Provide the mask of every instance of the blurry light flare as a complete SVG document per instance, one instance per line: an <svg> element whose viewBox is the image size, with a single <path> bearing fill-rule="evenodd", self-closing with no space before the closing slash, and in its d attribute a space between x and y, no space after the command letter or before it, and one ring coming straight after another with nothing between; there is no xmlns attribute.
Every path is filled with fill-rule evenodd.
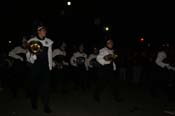
<svg viewBox="0 0 175 116"><path fill-rule="evenodd" d="M105 27L105 30L108 31L109 31L109 27Z"/></svg>
<svg viewBox="0 0 175 116"><path fill-rule="evenodd" d="M144 38L141 38L140 41L143 42L144 42Z"/></svg>
<svg viewBox="0 0 175 116"><path fill-rule="evenodd" d="M13 41L8 41L9 44L13 43L11 42Z"/></svg>
<svg viewBox="0 0 175 116"><path fill-rule="evenodd" d="M68 0L67 5L70 6L71 4L70 0L69 2Z"/></svg>

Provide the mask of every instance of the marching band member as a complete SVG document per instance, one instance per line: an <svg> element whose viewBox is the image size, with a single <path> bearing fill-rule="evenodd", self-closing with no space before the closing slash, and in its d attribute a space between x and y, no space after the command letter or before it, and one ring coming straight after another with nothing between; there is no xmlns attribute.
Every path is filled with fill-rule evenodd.
<svg viewBox="0 0 175 116"><path fill-rule="evenodd" d="M86 87L86 81L87 77L86 72L88 70L87 59L87 55L84 51L84 47L82 43L79 47L79 51L75 52L71 58L70 61L71 65L75 68L76 68L76 77L77 77L75 81L76 81L75 84L76 82L75 87L76 85L75 89L82 89L84 92L87 88Z"/></svg>
<svg viewBox="0 0 175 116"><path fill-rule="evenodd" d="M54 61L57 62L58 62L59 68L62 69L64 65L65 66L68 66L69 65L68 62L65 61L65 59L66 55L67 55L65 50L67 45L65 44L67 43L63 42L60 47L61 48L54 49L53 52L53 59L56 58L54 59L58 61ZM53 64L57 65L55 63ZM58 58L55 57L57 57L58 55Z"/></svg>
<svg viewBox="0 0 175 116"><path fill-rule="evenodd" d="M96 58L98 54L98 50L99 49L95 48L93 49L93 53L89 55L88 59L87 60L88 67L92 69L99 67L98 66L96 59Z"/></svg>
<svg viewBox="0 0 175 116"><path fill-rule="evenodd" d="M10 54L8 54L10 58L14 59L9 61L11 61L11 64L13 62L11 69L13 75L13 79L12 77L10 83L13 94L13 97L16 98L17 90L20 87L25 87L25 83L22 81L25 81L26 77L25 78L23 77L25 74L27 70L26 67L26 54L27 50L26 49L27 45L27 41L26 37L23 37L22 42L20 46L17 46L8 53Z"/></svg>
<svg viewBox="0 0 175 116"><path fill-rule="evenodd" d="M98 71L98 79L96 87L94 94L94 99L98 102L100 102L100 95L103 90L104 92L104 90L107 85L110 85L112 91L113 97L116 99L114 100L119 100L118 97L118 92L116 88L116 78L114 78L114 71L116 71L116 65L114 61L116 59L117 55L114 54L113 45L113 40L109 39L106 42L106 47L105 47L101 49L100 50L98 55L96 59L97 61L101 66Z"/></svg>
<svg viewBox="0 0 175 116"><path fill-rule="evenodd" d="M71 65L75 67L83 69L88 70L87 58L87 54L84 52L84 48L83 44L79 46L79 51L74 53L70 60Z"/></svg>
<svg viewBox="0 0 175 116"><path fill-rule="evenodd" d="M66 68L69 64L70 63L66 62L67 53L66 52L66 48L67 46L65 42L62 42L61 46L60 47L53 50L53 61L55 66L54 67L53 75L54 77L52 80L53 90L57 91L57 87L58 85L61 86L60 89L61 87L63 94L66 90L66 82L67 84L66 75ZM59 79L58 76L55 75L59 75Z"/></svg>
<svg viewBox="0 0 175 116"><path fill-rule="evenodd" d="M164 91L165 92L167 92L167 88L169 83L170 78L170 74L169 76L171 70L175 71L175 68L170 65L169 63L165 62L165 61L167 58L167 54L165 50L159 50L157 54L157 56L155 60L155 62L153 66L153 71L151 79L152 83L151 81L151 86L150 91L152 96L155 97L155 94L157 97L157 90L160 89Z"/></svg>
<svg viewBox="0 0 175 116"><path fill-rule="evenodd" d="M22 42L22 46L18 46L13 49L9 52L9 56L13 58L18 60L23 61L25 60L26 48L26 42L27 42L26 38L23 38ZM23 56L20 55L23 54Z"/></svg>
<svg viewBox="0 0 175 116"><path fill-rule="evenodd" d="M52 70L52 47L53 41L50 39L46 37L47 31L45 27L43 26L38 26L37 31L37 36L32 38L29 41L28 39L29 49L26 55L27 56L27 60L30 64L31 62L31 100L32 108L35 110L37 110L37 99L40 94L41 97L43 102L44 108L44 112L46 113L50 113L51 111L50 107L49 106L49 72L50 74L49 70Z"/></svg>
<svg viewBox="0 0 175 116"><path fill-rule="evenodd" d="M97 71L100 66L100 65L97 61L96 59L98 54L98 50L95 46L93 49L93 53L89 55L88 60L87 58L87 63L89 68L88 75L89 75L88 78L88 87L94 87L96 83L97 79Z"/></svg>

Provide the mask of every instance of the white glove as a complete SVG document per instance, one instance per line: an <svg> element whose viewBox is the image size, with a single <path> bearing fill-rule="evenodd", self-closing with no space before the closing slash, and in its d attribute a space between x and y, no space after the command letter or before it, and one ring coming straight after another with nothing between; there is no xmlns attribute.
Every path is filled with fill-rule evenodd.
<svg viewBox="0 0 175 116"><path fill-rule="evenodd" d="M37 56L35 55L31 55L30 60L31 63L33 64L37 58Z"/></svg>

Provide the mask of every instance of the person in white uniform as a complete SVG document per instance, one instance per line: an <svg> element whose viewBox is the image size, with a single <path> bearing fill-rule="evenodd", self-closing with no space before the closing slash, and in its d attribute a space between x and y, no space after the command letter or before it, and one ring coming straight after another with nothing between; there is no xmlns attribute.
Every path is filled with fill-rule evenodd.
<svg viewBox="0 0 175 116"><path fill-rule="evenodd" d="M88 75L88 86L89 88L93 88L95 86L97 79L97 72L100 67L100 65L97 61L96 59L99 52L99 51L95 46L93 49L93 53L90 54L87 60L88 68L89 68Z"/></svg>
<svg viewBox="0 0 175 116"><path fill-rule="evenodd" d="M160 90L165 93L166 91L167 93L167 89L169 81L170 74L169 72L170 70L173 71L171 70L175 71L175 68L171 66L167 61L166 63L167 55L167 54L165 50L159 50L157 54L157 56L155 60L154 67L153 65L153 70L151 78L151 85L150 92L153 97L159 96L161 94L157 92L160 91Z"/></svg>
<svg viewBox="0 0 175 116"><path fill-rule="evenodd" d="M66 52L66 48L67 46L65 42L62 42L61 46L59 47L61 48L57 48L53 50L53 59L56 59L54 61L55 67L57 67L58 69L62 69L65 67L63 66L68 66L69 65L67 61L66 63L66 57L67 53Z"/></svg>
<svg viewBox="0 0 175 116"><path fill-rule="evenodd" d="M26 76L27 67L26 66L26 56L27 48L26 50L27 45L27 41L26 37L23 37L22 42L21 40L21 45L15 47L9 52L8 56L13 59L13 63L11 69L12 73L12 77L10 82L11 88L13 95L14 98L18 97L17 96L18 89L21 88L26 89L24 88L26 83L25 82L25 81L27 77L27 76L24 77L25 74Z"/></svg>
<svg viewBox="0 0 175 116"><path fill-rule="evenodd" d="M118 101L119 99L119 94L117 88L117 81L115 75L114 77L114 73L116 70L116 65L114 61L117 57L117 56L118 55L114 54L113 45L113 41L112 39L108 39L105 43L106 43L106 46L103 48L99 50L99 53L96 59L97 61L101 66L98 71L98 78L96 88L94 92L94 99L98 102L100 102L100 96L101 94L104 90L106 86L110 86L111 89L110 89L112 92L112 96L113 94L114 99Z"/></svg>
<svg viewBox="0 0 175 116"><path fill-rule="evenodd" d="M53 57L54 67L53 76L54 78L52 80L53 90L56 91L57 91L58 88L60 88L63 94L67 91L67 86L66 88L68 80L67 79L66 72L69 65L69 63L65 60L67 59L67 55L66 51L67 45L65 42L62 42L60 47L53 50Z"/></svg>
<svg viewBox="0 0 175 116"><path fill-rule="evenodd" d="M98 68L99 66L99 64L96 59L98 54L98 50L95 46L93 49L93 53L89 55L88 60L87 58L87 62L89 69L92 69L93 70Z"/></svg>
<svg viewBox="0 0 175 116"><path fill-rule="evenodd" d="M27 55L27 60L31 65L31 76L30 80L31 84L31 100L32 108L35 110L37 110L38 106L38 98L40 95L44 106L44 112L47 113L51 113L51 110L49 106L49 91L50 71L51 71L53 66L52 59L52 47L53 41L50 39L46 37L47 31L45 27L43 26L38 26L37 31L37 36L34 37L28 40L29 46L31 42L37 42L41 44L40 47L41 47L39 51L40 52L35 53L33 52L29 49L27 52L26 57Z"/></svg>
<svg viewBox="0 0 175 116"><path fill-rule="evenodd" d="M84 46L82 43L79 47L79 50L77 52L73 53L73 55L70 60L70 62L74 69L76 69L75 72L75 89L81 89L82 91L86 91L87 87L86 89L87 79L87 74L88 68L87 59L87 55L84 51Z"/></svg>

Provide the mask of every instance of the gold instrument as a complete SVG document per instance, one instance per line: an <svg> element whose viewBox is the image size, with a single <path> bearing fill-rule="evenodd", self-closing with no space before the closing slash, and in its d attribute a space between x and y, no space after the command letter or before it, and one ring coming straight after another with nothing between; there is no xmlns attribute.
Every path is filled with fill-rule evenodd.
<svg viewBox="0 0 175 116"><path fill-rule="evenodd" d="M53 58L53 59L55 63L55 67L60 70L61 69L63 69L63 62L65 58L65 56L61 55L57 55L57 56Z"/></svg>
<svg viewBox="0 0 175 116"><path fill-rule="evenodd" d="M34 41L29 42L28 47L29 51L34 54L38 54L38 53L42 52L43 48L43 46L41 42L39 41L34 40Z"/></svg>
<svg viewBox="0 0 175 116"><path fill-rule="evenodd" d="M113 54L109 54L105 56L104 55L104 59L107 61L111 61L115 60L118 56L119 55Z"/></svg>

